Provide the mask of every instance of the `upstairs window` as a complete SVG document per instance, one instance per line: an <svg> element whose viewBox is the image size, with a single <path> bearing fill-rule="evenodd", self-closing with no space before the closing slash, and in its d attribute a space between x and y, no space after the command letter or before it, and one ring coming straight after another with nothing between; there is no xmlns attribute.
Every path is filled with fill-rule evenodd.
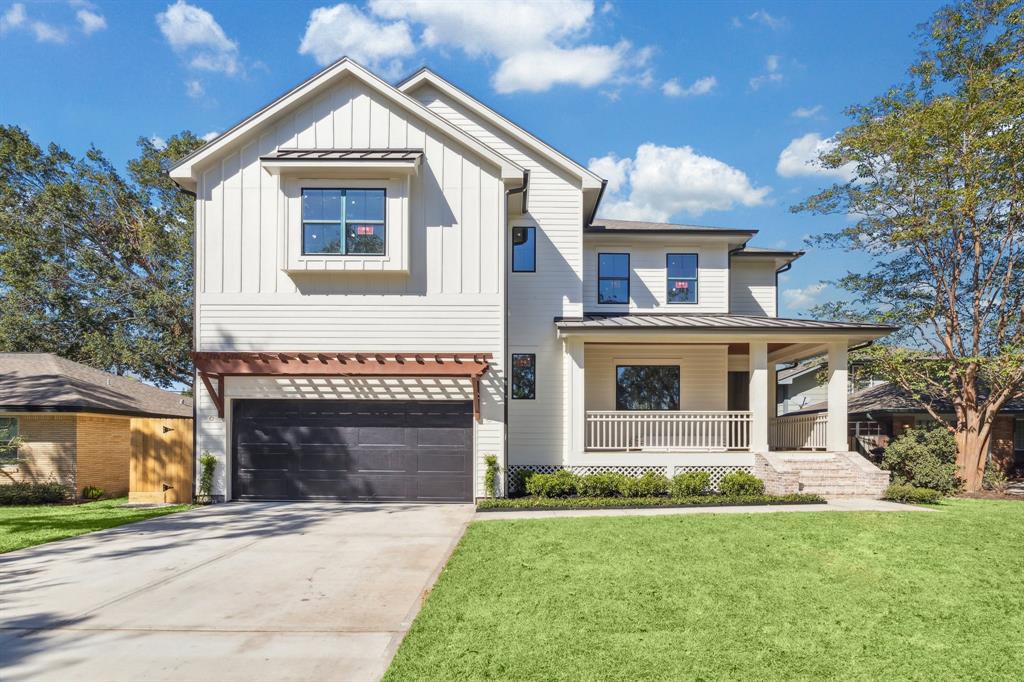
<svg viewBox="0 0 1024 682"><path fill-rule="evenodd" d="M667 254L667 274L666 303L671 304L697 304L698 286L698 258L696 254Z"/></svg>
<svg viewBox="0 0 1024 682"><path fill-rule="evenodd" d="M305 188L302 194L303 255L385 255L385 190L381 189Z"/></svg>
<svg viewBox="0 0 1024 682"><path fill-rule="evenodd" d="M536 272L536 244L535 227L529 226L517 226L512 228L512 272Z"/></svg>
<svg viewBox="0 0 1024 682"><path fill-rule="evenodd" d="M630 299L629 288L630 266L630 258L628 253L599 253L598 258L598 304L628 304Z"/></svg>

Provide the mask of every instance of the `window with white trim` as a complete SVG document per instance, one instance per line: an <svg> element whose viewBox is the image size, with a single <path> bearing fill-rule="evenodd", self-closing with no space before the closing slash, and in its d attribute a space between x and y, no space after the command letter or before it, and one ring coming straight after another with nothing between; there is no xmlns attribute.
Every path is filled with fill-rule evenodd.
<svg viewBox="0 0 1024 682"><path fill-rule="evenodd" d="M696 304L698 293L698 255L693 253L669 253L666 257L666 304Z"/></svg>
<svg viewBox="0 0 1024 682"><path fill-rule="evenodd" d="M302 255L384 255L386 239L385 213L386 193L385 189L327 188L302 188Z"/></svg>

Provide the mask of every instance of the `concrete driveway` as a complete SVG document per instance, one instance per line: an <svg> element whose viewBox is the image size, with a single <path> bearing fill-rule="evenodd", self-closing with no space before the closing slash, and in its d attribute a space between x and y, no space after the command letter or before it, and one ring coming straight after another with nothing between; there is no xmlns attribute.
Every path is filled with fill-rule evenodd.
<svg viewBox="0 0 1024 682"><path fill-rule="evenodd" d="M0 680L122 680L136 682L155 680L375 680L382 675L433 582L474 512L471 505L393 505L232 503L185 512L0 556Z"/></svg>

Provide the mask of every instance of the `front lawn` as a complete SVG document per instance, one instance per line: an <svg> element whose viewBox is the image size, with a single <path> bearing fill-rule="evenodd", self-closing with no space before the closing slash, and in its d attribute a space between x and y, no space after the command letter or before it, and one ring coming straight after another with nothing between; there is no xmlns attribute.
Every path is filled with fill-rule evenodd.
<svg viewBox="0 0 1024 682"><path fill-rule="evenodd" d="M126 508L127 497L74 505L41 505L0 507L0 553L7 552L52 541L164 515L188 509L190 505L180 505L152 508Z"/></svg>
<svg viewBox="0 0 1024 682"><path fill-rule="evenodd" d="M476 522L470 526L401 647L385 679L400 680L774 679L851 680L1020 679L1024 656L1024 503L953 499L937 507L935 513L793 513L581 518Z"/></svg>

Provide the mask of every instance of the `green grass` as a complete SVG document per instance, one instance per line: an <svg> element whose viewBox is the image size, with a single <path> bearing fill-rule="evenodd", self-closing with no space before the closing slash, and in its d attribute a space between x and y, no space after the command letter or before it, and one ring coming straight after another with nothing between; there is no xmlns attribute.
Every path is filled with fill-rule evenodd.
<svg viewBox="0 0 1024 682"><path fill-rule="evenodd" d="M936 507L935 513L795 513L583 518L476 522L470 526L398 652L385 680L759 680L894 680L1020 679L1024 656L1024 502L953 500Z"/></svg>
<svg viewBox="0 0 1024 682"><path fill-rule="evenodd" d="M0 507L0 554L48 542L164 515L188 509L190 505L179 505L155 508L124 508L127 497L74 505L41 505Z"/></svg>

